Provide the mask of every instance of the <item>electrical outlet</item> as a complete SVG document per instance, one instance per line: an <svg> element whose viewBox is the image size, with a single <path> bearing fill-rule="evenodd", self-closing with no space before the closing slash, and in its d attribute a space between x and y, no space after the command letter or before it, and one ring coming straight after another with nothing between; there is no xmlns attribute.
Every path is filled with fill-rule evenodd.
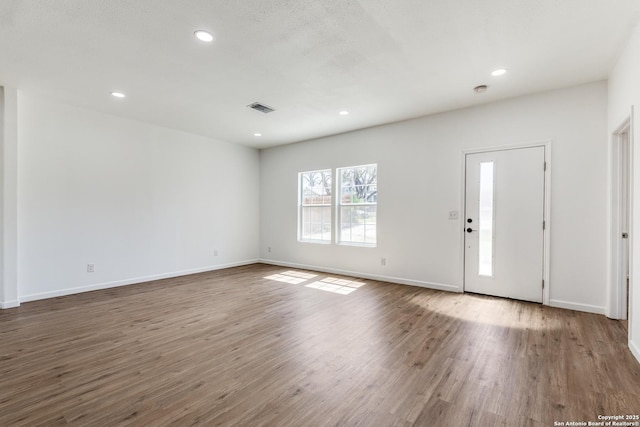
<svg viewBox="0 0 640 427"><path fill-rule="evenodd" d="M448 219L451 220L457 220L458 218L458 211L449 211Z"/></svg>
<svg viewBox="0 0 640 427"><path fill-rule="evenodd" d="M95 272L95 264L91 263L88 263L87 266L87 271L88 273L92 273Z"/></svg>
<svg viewBox="0 0 640 427"><path fill-rule="evenodd" d="M382 266L386 266L386 259L387 258L383 257L381 259L381 264Z"/></svg>
<svg viewBox="0 0 640 427"><path fill-rule="evenodd" d="M271 250L271 246L268 247L268 251L270 254Z"/></svg>
<svg viewBox="0 0 640 427"><path fill-rule="evenodd" d="M218 250L216 249L214 249L214 256L218 256Z"/></svg>

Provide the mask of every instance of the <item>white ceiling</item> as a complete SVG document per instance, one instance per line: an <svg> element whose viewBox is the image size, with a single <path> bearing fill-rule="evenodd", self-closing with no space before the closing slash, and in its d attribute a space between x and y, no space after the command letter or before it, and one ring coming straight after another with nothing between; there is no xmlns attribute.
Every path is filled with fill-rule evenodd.
<svg viewBox="0 0 640 427"><path fill-rule="evenodd" d="M0 5L0 85L9 85L74 105L259 148L289 143L545 90L606 79L616 57L640 15L640 0L253 0L1 0ZM207 45L193 38L195 29L206 29L215 34L216 42ZM256 100L278 110L265 115L245 107ZM119 101L108 94L115 89L127 93L127 98ZM510 71L502 77L491 77L491 70L503 67ZM473 86L489 84L489 92L474 95ZM352 112L347 116L337 115L343 108Z"/></svg>

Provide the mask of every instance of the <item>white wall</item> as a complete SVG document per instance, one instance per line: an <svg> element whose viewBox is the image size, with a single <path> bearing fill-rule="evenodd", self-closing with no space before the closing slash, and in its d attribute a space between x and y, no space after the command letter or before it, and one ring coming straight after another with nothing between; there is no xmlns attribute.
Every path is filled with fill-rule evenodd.
<svg viewBox="0 0 640 427"><path fill-rule="evenodd" d="M18 102L18 261L19 299L23 301L205 270L251 262L257 258L259 195L258 181L259 155L257 150L56 103L19 92ZM87 273L86 263L95 263L95 273Z"/></svg>
<svg viewBox="0 0 640 427"><path fill-rule="evenodd" d="M0 87L0 163L1 167L0 180L0 222L2 226L0 230L0 308L10 308L19 305L17 286L17 89L10 87Z"/></svg>
<svg viewBox="0 0 640 427"><path fill-rule="evenodd" d="M4 150L6 113L5 112L5 102L4 87L0 87L0 164L3 164L4 155L3 154ZM0 308L4 308L5 302L5 282L2 277L4 269L4 264L3 260L4 248L0 244ZM0 223L3 216L1 207L4 207L3 198L2 185L0 185ZM3 231L1 226L0 229L0 242L3 242ZM3 179L0 179L0 183L2 183Z"/></svg>
<svg viewBox="0 0 640 427"><path fill-rule="evenodd" d="M606 298L607 144L607 87L605 81L582 86L524 97L261 151L261 257L268 262L350 272L359 275L452 290L462 290L462 174L463 150L519 144L550 139L552 145L550 298L552 305L594 312L603 313ZM371 163L376 162L379 168L378 247L368 248L314 244L297 242L297 173L301 171ZM447 220L450 210L460 210L460 221ZM387 257L387 266L380 266L380 257Z"/></svg>
<svg viewBox="0 0 640 427"><path fill-rule="evenodd" d="M611 73L609 81L608 124L609 136L629 117L632 105L634 109L634 116L633 120L636 130L640 122L640 25L637 25ZM632 236L632 248L633 258L631 262L630 318L629 324L630 334L629 345L636 358L640 361L640 282L636 277L640 269L640 239L636 232ZM633 226L636 231L640 225L640 149L637 130L634 135L633 157L632 159L634 172L633 181L633 196L632 216Z"/></svg>

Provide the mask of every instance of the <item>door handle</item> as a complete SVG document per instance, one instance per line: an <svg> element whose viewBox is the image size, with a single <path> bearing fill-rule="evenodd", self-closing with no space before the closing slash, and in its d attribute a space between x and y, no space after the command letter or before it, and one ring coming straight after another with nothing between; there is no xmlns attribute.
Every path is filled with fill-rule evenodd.
<svg viewBox="0 0 640 427"><path fill-rule="evenodd" d="M473 230L473 229L469 227L469 228L466 229L466 232L469 233L474 232L472 231L476 231L478 230Z"/></svg>

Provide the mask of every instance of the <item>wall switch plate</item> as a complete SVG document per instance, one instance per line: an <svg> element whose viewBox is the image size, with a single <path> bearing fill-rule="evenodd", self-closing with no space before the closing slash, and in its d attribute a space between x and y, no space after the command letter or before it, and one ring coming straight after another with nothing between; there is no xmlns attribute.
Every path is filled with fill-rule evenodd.
<svg viewBox="0 0 640 427"><path fill-rule="evenodd" d="M214 256L218 256L218 250L216 249L214 249Z"/></svg>
<svg viewBox="0 0 640 427"><path fill-rule="evenodd" d="M381 264L382 266L386 266L386 259L387 258L383 257L381 259Z"/></svg>
<svg viewBox="0 0 640 427"><path fill-rule="evenodd" d="M458 211L449 211L448 218L450 220L457 220L458 218Z"/></svg>

